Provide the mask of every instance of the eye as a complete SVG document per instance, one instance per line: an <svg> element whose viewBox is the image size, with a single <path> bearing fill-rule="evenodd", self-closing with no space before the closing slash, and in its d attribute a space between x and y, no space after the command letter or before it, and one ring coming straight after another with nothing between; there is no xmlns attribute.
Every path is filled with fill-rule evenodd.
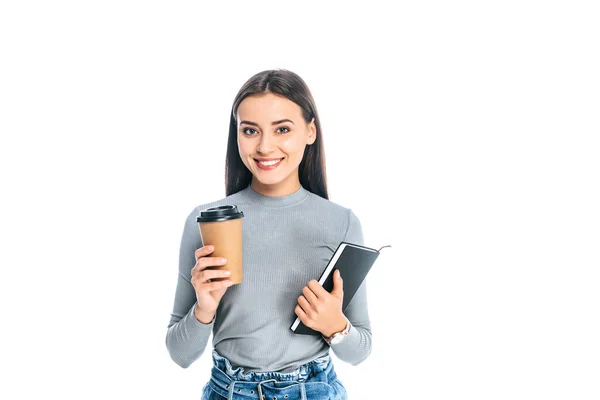
<svg viewBox="0 0 600 400"><path fill-rule="evenodd" d="M251 128L245 128L241 131L245 134L248 134L247 130L248 132L248 130L255 131L255 129Z"/></svg>
<svg viewBox="0 0 600 400"><path fill-rule="evenodd" d="M281 133L285 133L289 132L289 129L286 127L280 127L279 129L278 127L278 131L280 129L284 129L287 131L285 132L279 132Z"/></svg>

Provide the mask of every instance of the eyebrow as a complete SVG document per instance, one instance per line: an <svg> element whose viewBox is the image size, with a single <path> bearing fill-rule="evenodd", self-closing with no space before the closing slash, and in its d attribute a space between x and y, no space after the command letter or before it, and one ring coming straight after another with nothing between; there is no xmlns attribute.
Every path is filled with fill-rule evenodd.
<svg viewBox="0 0 600 400"><path fill-rule="evenodd" d="M275 125L285 122L289 122L293 124L294 124L294 122L288 119L281 119L283 120L274 121L270 124ZM240 126L242 124L246 124L254 126L259 126L257 123L249 121L244 120L240 122Z"/></svg>

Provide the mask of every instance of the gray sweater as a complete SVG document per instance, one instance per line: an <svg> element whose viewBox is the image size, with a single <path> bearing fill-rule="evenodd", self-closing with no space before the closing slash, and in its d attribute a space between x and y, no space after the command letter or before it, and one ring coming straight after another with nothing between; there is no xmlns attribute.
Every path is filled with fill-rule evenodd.
<svg viewBox="0 0 600 400"><path fill-rule="evenodd" d="M241 366L247 371L265 371L288 372L316 358L328 353L330 347L338 358L355 366L368 357L371 351L371 330L367 306L366 279L360 287L344 313L353 325L345 341L329 346L321 336L295 334L289 329L296 317L294 310L302 289L312 279L318 279L341 240L364 245L360 221L352 211L314 194L302 187L290 195L275 197L263 195L248 187L221 200L195 207L186 219L181 240L178 276L174 304L166 336L166 345L171 358L183 368L187 368L205 352L209 337L213 333L212 344L216 351L230 360L234 369ZM194 309L196 302L195 290L191 283L191 270L195 264L194 251L203 246L196 218L202 209L234 203L244 213L243 226L243 282L229 287L219 303L215 317L211 323L203 324L194 317Z"/></svg>

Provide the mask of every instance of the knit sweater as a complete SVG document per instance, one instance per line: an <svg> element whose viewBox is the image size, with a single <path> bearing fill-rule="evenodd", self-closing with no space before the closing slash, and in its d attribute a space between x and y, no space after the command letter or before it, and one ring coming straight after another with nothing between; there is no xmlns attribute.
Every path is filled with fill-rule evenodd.
<svg viewBox="0 0 600 400"><path fill-rule="evenodd" d="M209 338L212 332L212 344L217 352L230 360L233 368L243 367L245 371L268 372L289 372L310 361L328 353L331 348L338 359L356 366L370 355L372 342L365 279L343 313L352 324L349 334L341 343L330 345L320 336L296 334L289 328L297 316L294 310L303 287L312 279L318 279L341 240L364 245L360 221L353 211L314 194L302 187L292 194L281 196L265 196L253 190L249 184L245 189L214 202L195 207L186 219L180 245L178 276L173 309L167 329L166 346L173 361L185 369L205 353ZM194 252L203 245L196 218L203 209L228 204L236 205L244 213L242 233L243 282L229 287L222 298L212 322L205 324L195 318L196 293L191 282L191 271L196 262Z"/></svg>

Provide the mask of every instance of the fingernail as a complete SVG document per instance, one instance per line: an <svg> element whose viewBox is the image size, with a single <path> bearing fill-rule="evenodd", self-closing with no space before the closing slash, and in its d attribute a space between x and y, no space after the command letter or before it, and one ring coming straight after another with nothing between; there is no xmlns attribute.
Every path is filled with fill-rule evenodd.
<svg viewBox="0 0 600 400"><path fill-rule="evenodd" d="M226 286L230 286L234 283L231 281L227 281L226 284Z"/></svg>
<svg viewBox="0 0 600 400"><path fill-rule="evenodd" d="M231 275L231 272L230 271L226 271L223 273L227 276Z"/></svg>
<svg viewBox="0 0 600 400"><path fill-rule="evenodd" d="M221 258L220 261L224 263L227 261L226 258Z"/></svg>

